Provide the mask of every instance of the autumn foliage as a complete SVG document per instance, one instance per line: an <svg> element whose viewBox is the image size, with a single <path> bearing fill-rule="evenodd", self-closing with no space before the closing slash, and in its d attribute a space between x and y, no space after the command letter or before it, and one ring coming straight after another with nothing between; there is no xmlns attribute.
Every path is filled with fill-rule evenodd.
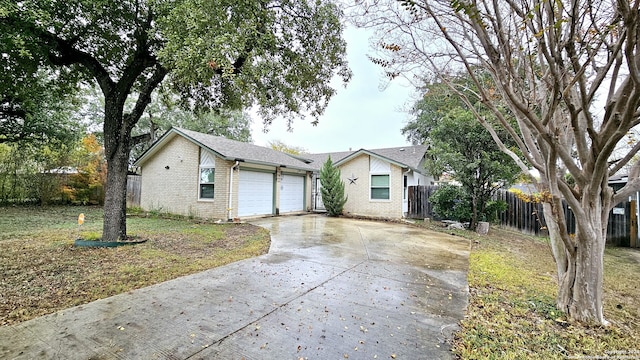
<svg viewBox="0 0 640 360"><path fill-rule="evenodd" d="M551 195L548 191L531 193L526 193L521 190L517 189L510 189L509 192L513 193L517 198L525 202L530 203L542 203L551 201Z"/></svg>
<svg viewBox="0 0 640 360"><path fill-rule="evenodd" d="M76 204L104 204L104 189L106 181L106 164L104 157L102 145L98 141L94 134L90 134L82 139L76 154L77 168L77 173L71 175L68 182L63 187L64 198L70 202Z"/></svg>

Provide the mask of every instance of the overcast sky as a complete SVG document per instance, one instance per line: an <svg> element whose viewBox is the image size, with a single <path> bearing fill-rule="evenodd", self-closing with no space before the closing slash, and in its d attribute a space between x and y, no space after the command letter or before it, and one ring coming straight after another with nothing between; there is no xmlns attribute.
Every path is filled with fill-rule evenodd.
<svg viewBox="0 0 640 360"><path fill-rule="evenodd" d="M252 137L256 145L268 146L269 141L279 140L287 145L303 148L310 153L319 153L337 151L381 148L403 146L408 144L401 132L410 115L402 110L412 103L413 88L406 80L398 78L382 91L380 85L384 82L380 67L370 62L366 55L369 51L369 36L366 30L348 27L344 34L347 44L347 56L353 76L346 88L337 81L333 83L338 92L330 101L325 113L321 116L317 126L312 126L309 119L302 121L298 120L293 123L293 131L288 133L286 122L282 119L275 119L266 134L263 130L261 119L253 118Z"/></svg>

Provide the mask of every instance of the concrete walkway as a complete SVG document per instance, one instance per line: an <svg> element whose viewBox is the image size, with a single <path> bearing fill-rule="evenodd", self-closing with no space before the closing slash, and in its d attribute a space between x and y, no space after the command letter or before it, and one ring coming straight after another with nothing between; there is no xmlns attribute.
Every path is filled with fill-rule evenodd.
<svg viewBox="0 0 640 360"><path fill-rule="evenodd" d="M446 338L454 331L467 303L468 241L402 224L327 218L321 214L260 219L252 222L271 230L272 242L269 254L61 311L13 326L0 328L0 359L369 359L445 359L451 357Z"/></svg>

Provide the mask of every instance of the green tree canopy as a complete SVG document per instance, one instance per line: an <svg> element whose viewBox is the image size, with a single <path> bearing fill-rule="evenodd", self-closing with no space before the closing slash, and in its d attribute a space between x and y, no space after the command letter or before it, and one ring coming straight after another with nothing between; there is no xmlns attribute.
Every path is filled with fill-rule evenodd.
<svg viewBox="0 0 640 360"><path fill-rule="evenodd" d="M75 96L75 88L60 82L54 74L35 68L24 67L12 61L13 57L8 53L0 52L0 143L32 142L43 143L54 141L68 142L78 137L83 128L73 116L78 107L78 100ZM0 34L0 41L4 40Z"/></svg>
<svg viewBox="0 0 640 360"><path fill-rule="evenodd" d="M0 55L23 68L44 70L57 75L60 81L75 84L81 80L97 84L104 97L104 115L103 128L107 175L103 239L111 241L126 237L126 178L132 142L132 131L144 113L154 92L163 82L182 96L184 107L192 109L241 108L257 105L267 124L276 116L291 117L308 113L317 120L335 91L329 84L336 72L346 81L351 77L345 58L345 43L342 37L341 10L329 0L246 0L127 0L115 1L93 0L27 0L18 2L0 1ZM135 105L126 106L128 100Z"/></svg>
<svg viewBox="0 0 640 360"><path fill-rule="evenodd" d="M478 109L469 109L449 87L441 82L427 85L425 96L417 102L414 108L415 117L402 130L410 141L420 142L428 145L426 166L431 174L438 176L447 172L462 185L465 203L469 204L470 229L475 229L478 221L486 221L487 205L496 190L513 182L520 172L519 166L500 150L490 134L476 119L472 110L483 111ZM461 91L473 91L473 84L468 78L464 77L450 80L460 86ZM486 112L486 121L494 121L491 114ZM507 134L500 134L503 140L509 143Z"/></svg>

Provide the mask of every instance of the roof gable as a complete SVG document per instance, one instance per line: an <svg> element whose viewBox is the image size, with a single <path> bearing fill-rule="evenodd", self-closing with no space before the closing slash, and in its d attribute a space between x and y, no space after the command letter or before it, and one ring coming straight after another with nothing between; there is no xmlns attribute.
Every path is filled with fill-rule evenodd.
<svg viewBox="0 0 640 360"><path fill-rule="evenodd" d="M318 170L320 169L329 156L331 156L333 163L338 166L352 160L363 153L391 163L403 168L409 168L420 173L424 173L422 162L425 156L428 147L424 145L416 145L412 146L375 149L371 150L363 149L352 151L339 152L316 154L304 154L304 157L313 161L312 165Z"/></svg>
<svg viewBox="0 0 640 360"><path fill-rule="evenodd" d="M406 165L398 162L392 159L382 156L369 150L361 149L345 157L340 160L335 162L335 166L339 166L348 162L364 154L374 157L379 159L396 165L400 167L405 167Z"/></svg>
<svg viewBox="0 0 640 360"><path fill-rule="evenodd" d="M412 146L376 149L370 150L373 153L380 156L380 157L389 159L397 163L402 164L406 167L423 172L422 163L428 148L426 145L416 145Z"/></svg>

